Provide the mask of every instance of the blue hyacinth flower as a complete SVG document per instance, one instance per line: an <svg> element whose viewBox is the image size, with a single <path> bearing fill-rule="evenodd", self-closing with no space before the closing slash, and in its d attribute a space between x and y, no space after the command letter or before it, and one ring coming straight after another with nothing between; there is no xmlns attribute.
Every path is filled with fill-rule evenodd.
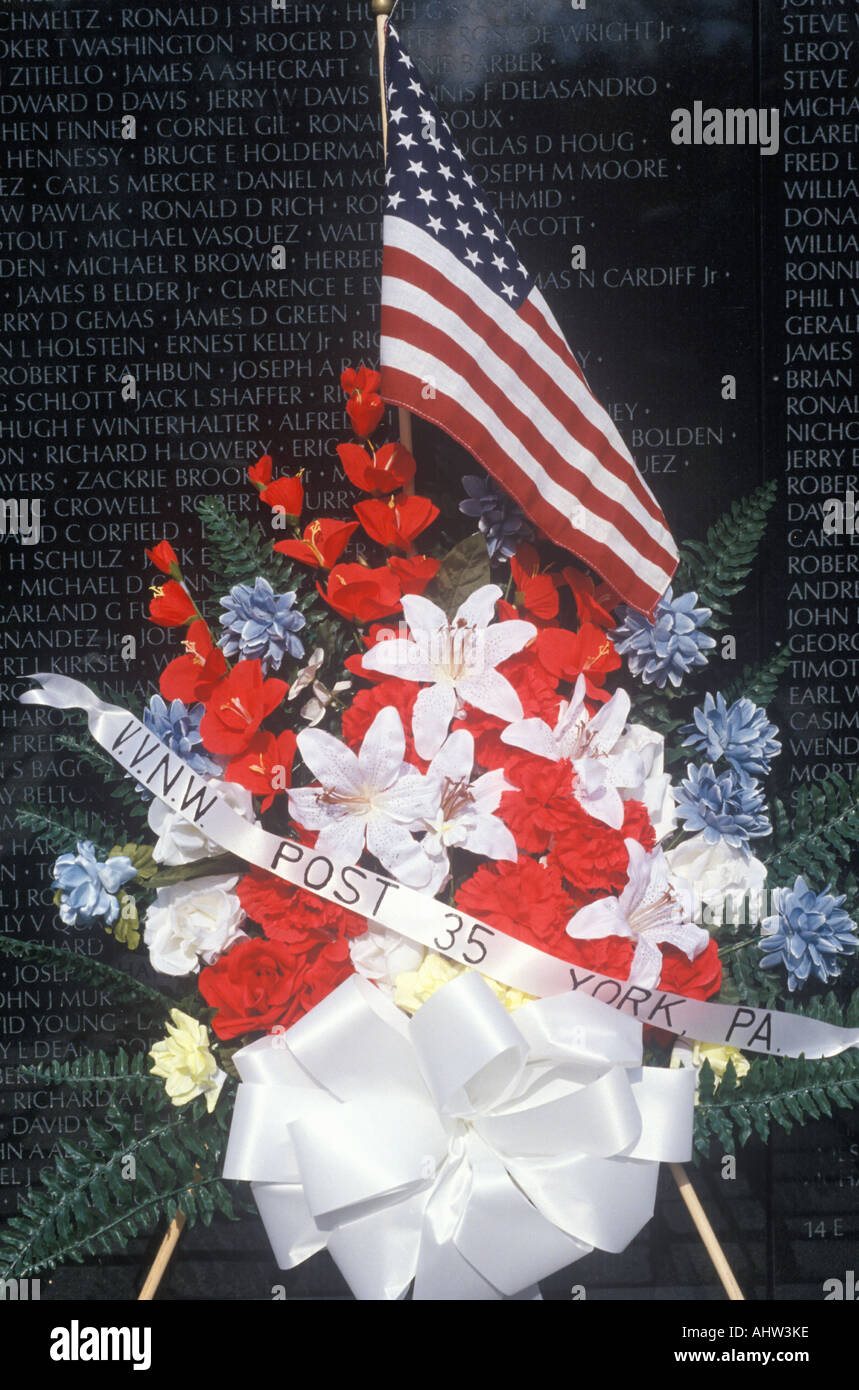
<svg viewBox="0 0 859 1390"><path fill-rule="evenodd" d="M234 585L227 597L220 600L223 610L220 620L224 629L219 644L229 659L259 659L264 676L279 668L287 655L300 661L304 656L304 646L296 634L304 628L306 620L302 613L294 609L296 594L292 592L277 595L269 582L262 577L256 577L253 587L246 584Z"/></svg>
<svg viewBox="0 0 859 1390"><path fill-rule="evenodd" d="M687 777L675 791L678 817L685 822L685 829L691 833L702 832L706 843L713 845L722 840L730 847L747 850L750 839L771 833L771 826L766 816L763 792L756 784L746 785L732 768L717 776L711 763L698 767L691 764L687 766Z"/></svg>
<svg viewBox="0 0 859 1390"><path fill-rule="evenodd" d="M778 729L768 720L764 710L745 697L738 699L728 706L723 696L718 693L715 699L708 693L702 706L693 711L694 723L684 726L680 731L688 736L682 742L704 753L713 764L722 758L735 770L745 785L751 785L754 778L766 775L770 769L772 760L782 750L777 738Z"/></svg>
<svg viewBox="0 0 859 1390"><path fill-rule="evenodd" d="M706 665L708 657L703 653L716 645L715 640L701 630L712 615L710 608L697 608L697 594L691 591L674 600L670 586L657 604L653 621L632 609L626 608L622 624L611 636L617 651L626 656L631 673L647 684L654 684L661 689L669 682L677 688L684 677L691 669Z"/></svg>
<svg viewBox="0 0 859 1390"><path fill-rule="evenodd" d="M499 488L489 476L466 475L461 480L469 497L459 503L459 511L467 516L477 519L479 532L485 537L490 558L510 558L520 545L533 538L533 529L524 514L512 499Z"/></svg>
<svg viewBox="0 0 859 1390"><path fill-rule="evenodd" d="M153 695L143 715L143 724L174 752L186 761L193 770L203 775L221 775L223 766L205 751L200 733L200 723L205 712L204 704L196 704L188 708L180 699L175 699L169 704L159 695Z"/></svg>
<svg viewBox="0 0 859 1390"><path fill-rule="evenodd" d="M123 885L136 876L136 870L127 856L116 855L103 862L97 859L95 848L91 842L78 842L75 854L68 853L59 857L54 866L53 890L61 894L59 909L61 920L69 926L89 925L98 918L103 918L110 926L119 918L120 906L116 894Z"/></svg>
<svg viewBox="0 0 859 1390"><path fill-rule="evenodd" d="M776 913L762 921L762 937L757 945L764 955L760 966L765 969L786 968L788 989L792 992L812 978L826 984L840 976L843 958L859 949L856 924L841 907L846 897L830 895L829 888L818 894L810 887L802 876L798 876L792 889L779 889L774 895Z"/></svg>

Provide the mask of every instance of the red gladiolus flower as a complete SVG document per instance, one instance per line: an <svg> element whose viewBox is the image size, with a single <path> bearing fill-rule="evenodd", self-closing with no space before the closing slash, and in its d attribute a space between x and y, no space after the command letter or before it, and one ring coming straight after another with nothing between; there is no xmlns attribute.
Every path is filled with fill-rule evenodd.
<svg viewBox="0 0 859 1390"><path fill-rule="evenodd" d="M411 454L400 443L389 443L378 449L373 457L363 446L352 444L338 445L337 452L345 472L351 483L363 491L389 493L405 485L415 476L416 464Z"/></svg>
<svg viewBox="0 0 859 1390"><path fill-rule="evenodd" d="M341 522L334 520L316 519L305 528L301 539L285 540L276 543L274 549L302 562L317 568L330 568L339 558L353 533L358 528L359 522Z"/></svg>
<svg viewBox="0 0 859 1390"><path fill-rule="evenodd" d="M369 369L362 365L357 369L347 368L343 370L340 381L341 387L346 395L350 396L356 391L363 393L377 393L381 382L381 375L377 372Z"/></svg>
<svg viewBox="0 0 859 1390"><path fill-rule="evenodd" d="M374 393L365 394L357 392L347 401L346 410L354 431L360 437L367 437L377 428L384 414L385 406L380 397Z"/></svg>
<svg viewBox="0 0 859 1390"><path fill-rule="evenodd" d="M168 627L182 626L192 621L197 616L194 604L184 587L174 579L169 579L162 587L153 589L154 596L149 605L149 618L156 623Z"/></svg>
<svg viewBox="0 0 859 1390"><path fill-rule="evenodd" d="M400 604L402 592L397 578L387 566L373 569L356 563L338 565L331 569L326 590L317 581L317 588L321 596L343 617L361 623L374 621L396 611Z"/></svg>
<svg viewBox="0 0 859 1390"><path fill-rule="evenodd" d="M391 556L388 561L388 565L398 578L403 594L423 594L428 585L437 574L441 566L441 561L427 556L418 555L409 557Z"/></svg>
<svg viewBox="0 0 859 1390"><path fill-rule="evenodd" d="M543 667L555 678L574 682L581 673L585 675L587 696L592 699L605 700L606 695L602 688L607 674L621 666L621 659L606 632L590 622L584 622L577 633L555 628L546 628L539 632L535 642L537 657Z"/></svg>
<svg viewBox="0 0 859 1390"><path fill-rule="evenodd" d="M184 642L186 655L175 658L163 671L159 679L160 692L166 700L180 699L188 705L198 702L206 702L226 671L226 661L223 651L213 643L211 635L205 621L199 620L191 624Z"/></svg>
<svg viewBox="0 0 859 1390"><path fill-rule="evenodd" d="M286 682L276 678L263 679L261 664L256 658L239 662L215 687L206 705L206 712L201 721L200 733L209 752L236 755L245 752L263 720L279 705L288 689Z"/></svg>
<svg viewBox="0 0 859 1390"><path fill-rule="evenodd" d="M605 631L616 628L617 622L609 610L618 607L620 599L608 585L602 585L598 590L590 577L571 565L562 570L562 577L573 593L576 601L580 622L589 621Z"/></svg>
<svg viewBox="0 0 859 1390"><path fill-rule="evenodd" d="M266 454L260 457L256 464L249 466L248 471L248 479L260 490L271 482L273 462L271 456Z"/></svg>
<svg viewBox="0 0 859 1390"><path fill-rule="evenodd" d="M516 604L538 619L548 621L556 617L559 610L559 603L556 582L553 576L539 573L539 558L535 549L528 544L519 547L509 563L516 587Z"/></svg>
<svg viewBox="0 0 859 1390"><path fill-rule="evenodd" d="M354 509L364 529L371 538L386 547L407 550L415 538L425 530L439 516L439 509L427 498L414 495L386 501L370 500L357 504Z"/></svg>
<svg viewBox="0 0 859 1390"><path fill-rule="evenodd" d="M295 733L290 729L276 736L260 728L253 737L244 753L231 760L224 773L224 780L237 783L253 793L265 798L261 806L261 812L267 811L277 795L286 791L291 785L294 760L297 746Z"/></svg>
<svg viewBox="0 0 859 1390"><path fill-rule="evenodd" d="M280 477L275 479L260 491L260 500L272 508L280 508L288 515L298 517L301 512L304 500L304 489L301 475L293 477Z"/></svg>
<svg viewBox="0 0 859 1390"><path fill-rule="evenodd" d="M152 550L147 549L146 553L153 565L162 572L178 580L180 576L180 570L178 558L171 544L166 540L161 540Z"/></svg>

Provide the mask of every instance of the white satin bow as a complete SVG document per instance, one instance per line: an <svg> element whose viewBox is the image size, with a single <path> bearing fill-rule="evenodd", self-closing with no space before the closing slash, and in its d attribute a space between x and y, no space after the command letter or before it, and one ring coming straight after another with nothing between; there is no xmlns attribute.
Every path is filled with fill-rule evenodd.
<svg viewBox="0 0 859 1390"><path fill-rule="evenodd" d="M539 1296L531 1286L594 1248L620 1252L652 1215L659 1161L684 1161L690 1155L695 1073L641 1067L641 1025L589 997L567 994L527 1003L510 1016L477 973L467 973L438 991L410 1021L365 980L352 976L287 1032L262 1039L234 1054L241 1078L225 1162L225 1178L249 1180L280 1268L291 1268L326 1246L358 1299L401 1298L414 1278L414 1299L449 1300Z"/></svg>

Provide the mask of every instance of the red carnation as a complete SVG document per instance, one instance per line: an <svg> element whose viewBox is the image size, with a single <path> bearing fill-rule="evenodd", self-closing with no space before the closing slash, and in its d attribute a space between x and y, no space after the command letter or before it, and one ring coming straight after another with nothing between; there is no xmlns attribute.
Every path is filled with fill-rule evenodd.
<svg viewBox="0 0 859 1390"><path fill-rule="evenodd" d="M153 565L163 573L170 575L174 579L179 580L181 573L178 558L172 546L167 540L163 539L154 547L145 551Z"/></svg>
<svg viewBox="0 0 859 1390"><path fill-rule="evenodd" d="M206 712L201 720L200 732L207 749L212 752L235 755L245 752L263 720L280 704L288 688L287 682L276 678L263 679L261 664L256 658L239 662L215 687L206 705Z"/></svg>
<svg viewBox="0 0 859 1390"><path fill-rule="evenodd" d="M183 586L174 579L169 579L162 587L153 589L154 596L149 605L149 619L164 627L184 626L198 616L193 601Z"/></svg>
<svg viewBox="0 0 859 1390"><path fill-rule="evenodd" d="M238 883L236 891L245 912L251 920L259 924L269 939L279 940L300 948L305 945L308 937L315 934L315 944L340 938L345 942L364 933L367 927L366 918L294 885L275 875L253 867Z"/></svg>
<svg viewBox="0 0 859 1390"><path fill-rule="evenodd" d="M553 953L566 941L565 928L575 909L574 902L564 889L560 874L550 866L545 866L528 857L520 856L515 864L501 862L481 866L474 875L463 883L456 895L456 903L464 911L522 941Z"/></svg>
<svg viewBox="0 0 859 1390"><path fill-rule="evenodd" d="M394 442L382 446L372 455L362 446L349 443L338 446L337 451L346 475L352 483L363 491L389 493L403 487L415 476L416 466L414 458L402 444Z"/></svg>
<svg viewBox="0 0 859 1390"><path fill-rule="evenodd" d="M302 510L304 499L304 489L301 475L293 477L280 477L273 480L260 491L260 500L272 508L282 510L286 515L295 517L299 516Z"/></svg>
<svg viewBox="0 0 859 1390"><path fill-rule="evenodd" d="M426 529L439 515L439 509L427 498L415 495L387 501L370 500L357 504L354 509L364 529L371 538L387 548L408 550L414 539Z"/></svg>
<svg viewBox="0 0 859 1390"><path fill-rule="evenodd" d="M204 968L199 975L199 991L208 1004L216 1009L211 1025L219 1038L228 1040L248 1032L266 1030L278 1023L290 1021L300 980L293 951L283 942L250 937L239 941L213 964Z"/></svg>
<svg viewBox="0 0 859 1390"><path fill-rule="evenodd" d="M710 997L720 989L722 977L722 962L719 956L717 942L711 938L705 950L693 960L689 960L684 952L668 944L660 945L663 962L658 987L671 992L703 1000Z"/></svg>
<svg viewBox="0 0 859 1390"><path fill-rule="evenodd" d="M545 759L510 749L511 758L504 766L506 779L516 784L516 790L503 793L499 814L512 833L520 850L541 855L547 851L555 835L563 832L568 824L573 778L571 764L565 760L553 764Z"/></svg>
<svg viewBox="0 0 859 1390"><path fill-rule="evenodd" d="M548 859L586 902L620 894L628 881L628 852L624 843L627 838L636 839L647 851L655 846L655 835L643 803L624 801L624 822L618 831L589 815L572 797L567 810L566 823L556 834Z"/></svg>
<svg viewBox="0 0 859 1390"><path fill-rule="evenodd" d="M213 643L208 627L202 619L191 623L183 644L187 653L170 662L160 675L159 684L161 695L168 700L179 699L188 705L198 702L206 702L226 671L226 661L223 651Z"/></svg>
<svg viewBox="0 0 859 1390"><path fill-rule="evenodd" d="M288 729L276 736L260 728L253 737L245 751L229 763L224 774L224 780L237 783L257 795L265 797L260 808L264 812L269 809L276 795L290 788L297 743L295 733Z"/></svg>
<svg viewBox="0 0 859 1390"><path fill-rule="evenodd" d="M373 621L395 612L399 607L402 594L398 580L388 567L371 568L355 563L337 565L330 571L326 590L317 581L317 588L322 597L343 617L361 623Z"/></svg>
<svg viewBox="0 0 859 1390"><path fill-rule="evenodd" d="M340 557L354 531L358 529L359 522L342 522L334 520L316 519L305 528L301 539L279 541L275 544L274 549L302 562L317 568L330 568Z"/></svg>
<svg viewBox="0 0 859 1390"><path fill-rule="evenodd" d="M368 688L358 690L342 714L342 734L345 741L357 751L372 722L381 709L391 705L398 710L406 737L405 760L424 770L428 764L416 754L411 733L413 709L420 689L419 683L387 677Z"/></svg>

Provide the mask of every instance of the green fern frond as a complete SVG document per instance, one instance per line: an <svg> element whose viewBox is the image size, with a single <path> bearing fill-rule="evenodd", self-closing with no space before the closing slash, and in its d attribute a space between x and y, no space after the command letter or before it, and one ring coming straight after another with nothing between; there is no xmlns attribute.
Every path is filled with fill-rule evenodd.
<svg viewBox="0 0 859 1390"><path fill-rule="evenodd" d="M50 814L20 808L16 813L17 823L57 854L73 851L76 841L90 840L102 854L107 855L112 846L120 841L121 832L106 823L95 811L52 809Z"/></svg>
<svg viewBox="0 0 859 1390"><path fill-rule="evenodd" d="M20 1066L17 1071L22 1081L43 1085L68 1085L78 1090L101 1089L119 1089L132 1095L147 1093L157 1097L163 1094L163 1080L151 1074L149 1054L144 1050L129 1054L121 1045L113 1056L102 1051L88 1052L67 1062L54 1061L49 1064L32 1064Z"/></svg>
<svg viewBox="0 0 859 1390"><path fill-rule="evenodd" d="M726 628L732 598L743 589L755 560L765 528L767 515L775 500L777 488L775 481L771 481L731 506L709 529L704 542L689 541L680 547L680 564L673 586L676 594L692 589L697 593L699 605L708 607L713 611L708 626L715 631Z"/></svg>
<svg viewBox="0 0 859 1390"><path fill-rule="evenodd" d="M849 785L838 773L831 773L826 779L810 787L800 786L793 816L789 815L783 803L776 798L772 805L773 835L771 848L767 857L770 881L781 886L791 886L800 873L819 891L829 884L835 886L854 855L859 841L859 773Z"/></svg>
<svg viewBox="0 0 859 1390"><path fill-rule="evenodd" d="M823 1118L831 1118L836 1108L849 1109L859 1102L859 1052L854 1048L834 1057L819 1059L765 1057L752 1060L750 1072L738 1082L731 1066L717 1089L713 1085L712 1072L705 1087L705 1073L710 1071L708 1063L701 1070L701 1083L695 1113L695 1149L705 1157L714 1143L726 1154L733 1153L754 1135L766 1142L774 1123L788 1132L796 1125Z"/></svg>
<svg viewBox="0 0 859 1390"><path fill-rule="evenodd" d="M175 1005L173 1001L123 970L94 959L62 948L0 935L0 956L5 955L18 959L62 969L69 977L91 986L110 990L112 1001L147 1007L164 1016Z"/></svg>
<svg viewBox="0 0 859 1390"><path fill-rule="evenodd" d="M782 676L788 667L793 656L787 646L774 650L770 656L757 667L746 666L741 675L732 680L723 690L725 700L729 703L743 696L749 699L758 706L765 707L774 699Z"/></svg>
<svg viewBox="0 0 859 1390"><path fill-rule="evenodd" d="M279 591L289 586L293 565L273 549L275 541L281 537L266 540L255 525L231 512L222 497L205 497L198 500L196 509L203 525L205 543L210 555L210 589L213 598L220 597L237 584L253 585L256 576L264 577Z"/></svg>
<svg viewBox="0 0 859 1390"><path fill-rule="evenodd" d="M145 1103L142 1110L143 1132L135 1130L135 1115L112 1103L102 1124L90 1119L86 1145L63 1138L53 1167L42 1171L40 1186L31 1189L0 1235L0 1278L27 1277L61 1264L124 1249L131 1238L152 1231L162 1218L171 1219L181 1211L191 1225L199 1219L208 1225L217 1208L233 1220L236 1213L230 1191L220 1176L228 1106L223 1099L211 1116L202 1098L164 1118L162 1096L159 1109Z"/></svg>

